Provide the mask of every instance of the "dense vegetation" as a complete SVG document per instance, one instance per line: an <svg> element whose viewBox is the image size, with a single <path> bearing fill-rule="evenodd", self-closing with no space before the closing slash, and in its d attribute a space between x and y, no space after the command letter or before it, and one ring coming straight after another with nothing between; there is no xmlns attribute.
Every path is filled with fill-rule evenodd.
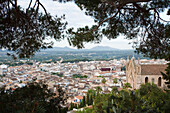
<svg viewBox="0 0 170 113"><path fill-rule="evenodd" d="M115 87L113 88L111 93L107 94L100 94L101 90L102 89L98 88L94 95L93 100L94 100L94 104L92 109L86 108L82 111L78 111L77 113L168 113L170 109L169 105L170 103L170 92L165 92L154 84L143 84L140 89L136 90L128 90L128 88L123 89L125 90L117 91L119 90ZM88 102L88 95L85 103L89 105Z"/></svg>
<svg viewBox="0 0 170 113"><path fill-rule="evenodd" d="M63 108L60 104L65 103L66 99L66 96L63 95L65 94L64 91L60 88L58 88L57 93L58 91L58 95L57 97L55 93L53 93L49 90L47 85L43 83L37 83L33 82L21 88L18 88L14 90L13 89L5 90L5 88L0 88L0 112L3 113L65 113L67 110L67 108Z"/></svg>
<svg viewBox="0 0 170 113"><path fill-rule="evenodd" d="M65 19L65 15L61 16L62 17L53 16L47 11L43 4L40 0L35 0L35 3L31 0L28 1L28 7L24 8L18 5L18 0L2 0L0 3L1 17L0 21L1 25L0 34L0 49L4 48L10 51L13 51L13 53L7 53L15 58L17 56L20 58L29 58L41 49L51 48L54 42L46 42L45 40L52 38L58 41L66 38L71 46L75 46L78 48L83 48L85 44L90 42L95 43L100 43L104 36L110 39L115 39L120 35L124 35L128 39L135 39L133 47L139 52L143 53L147 56L151 58L164 58L168 60L170 55L169 51L170 49L169 43L170 33L169 34L170 27L169 20L163 19L161 13L166 13L167 16L170 15L170 8L169 0L92 0L57 0L60 2L65 2L72 1L82 10L84 10L86 15L91 16L94 20L95 24L91 26L87 26L74 30L74 28L66 29L67 22L63 22L63 19ZM40 12L40 8L43 8L44 13Z"/></svg>
<svg viewBox="0 0 170 113"><path fill-rule="evenodd" d="M52 72L51 75L56 75L60 77L63 77L63 73L60 73L56 72L58 73Z"/></svg>
<svg viewBox="0 0 170 113"><path fill-rule="evenodd" d="M68 33L68 40L70 45L74 46L78 48L83 48L85 44L90 42L95 43L99 43L102 41L103 37L107 37L109 39L114 39L121 35L125 36L128 39L133 39L133 46L138 52L143 54L151 58L164 58L170 61L170 32L169 34L170 28L170 21L167 19L170 14L170 7L169 0L92 0L59 0L62 1L72 1L82 10L84 10L86 15L91 16L94 20L95 24L90 26L86 26L75 29L74 28L70 28L67 33ZM163 13L167 16L162 16L161 13Z"/></svg>
<svg viewBox="0 0 170 113"><path fill-rule="evenodd" d="M0 27L1 25L0 34L0 49L4 48L10 51L13 51L13 53L8 53L8 55L11 55L15 60L17 55L20 58L28 58L33 55L40 49L51 48L53 42L47 42L43 41L48 39L52 38L56 40L60 40L63 38L62 35L63 31L66 27L67 23L62 21L66 18L65 17L64 15L60 17L55 16L55 17L51 16L46 10L42 3L38 0L36 0L33 5L33 1L31 0L26 9L18 5L18 0L1 0L0 5L0 11L1 9L0 18ZM44 10L45 14L39 11L40 7Z"/></svg>
<svg viewBox="0 0 170 113"><path fill-rule="evenodd" d="M62 95L64 95L64 92L59 87L58 90L58 95L56 98L56 94L47 89L47 85L46 85L42 83L37 83L33 82L28 84L28 85L21 88L18 88L14 90L12 89L6 90L3 88L0 89L0 112L2 113L11 112L16 113L20 112L45 113L64 113L75 108L79 109L80 108L85 107L83 111L79 111L76 113L132 113L148 113L152 112L157 113L168 113L170 109L169 104L170 106L170 92L166 90L166 92L159 88L154 84L149 84L149 83L141 85L141 88L137 90L129 90L127 86L122 90L118 91L117 87L113 87L111 93L107 94L102 94L102 89L98 86L95 91L90 89L87 94L86 97L84 96L82 101L78 104L79 105L71 103L68 109L67 107L63 108L60 104L65 103L67 97ZM92 108L86 108L86 106L89 106L92 105Z"/></svg>
<svg viewBox="0 0 170 113"><path fill-rule="evenodd" d="M87 78L87 75L75 74L73 74L72 77L75 78Z"/></svg>

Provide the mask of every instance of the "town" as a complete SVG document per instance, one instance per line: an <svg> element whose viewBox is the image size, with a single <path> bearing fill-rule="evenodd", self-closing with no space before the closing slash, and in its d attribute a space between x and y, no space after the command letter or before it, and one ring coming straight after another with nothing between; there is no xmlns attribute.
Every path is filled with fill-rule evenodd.
<svg viewBox="0 0 170 113"><path fill-rule="evenodd" d="M170 109L170 27L170 23L169 19L170 13L170 7L169 0L2 0L0 3L0 27L1 25L0 34L0 113L169 113Z"/></svg>
<svg viewBox="0 0 170 113"><path fill-rule="evenodd" d="M104 94L110 93L112 91L113 87L117 87L120 91L126 82L130 83L133 89L139 88L139 85L143 83L151 82L156 84L160 87L165 88L164 80L162 80L161 76L160 71L164 71L166 69L166 65L169 61L161 60L156 60L136 59L135 61L134 55L131 59L127 58L128 59L116 59L108 61L87 61L75 63L62 63L62 59L56 63L48 63L34 62L33 65L28 65L26 64L18 66L14 66L0 65L0 76L1 74L0 87L5 86L5 89L10 89L15 90L19 87L24 87L28 83L34 80L34 81L38 82L42 81L48 85L48 89L57 94L57 87L61 87L68 97L67 99L67 103L74 103L79 104L90 89L95 90L99 87L103 90L99 93ZM151 67L143 68L147 66L153 66ZM149 71L146 69L150 69Z"/></svg>

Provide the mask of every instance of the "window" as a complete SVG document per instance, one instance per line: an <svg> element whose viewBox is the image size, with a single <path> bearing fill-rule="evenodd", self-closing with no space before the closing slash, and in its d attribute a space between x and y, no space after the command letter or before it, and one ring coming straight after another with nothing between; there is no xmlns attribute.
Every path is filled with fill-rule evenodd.
<svg viewBox="0 0 170 113"><path fill-rule="evenodd" d="M145 83L148 83L148 77L145 78Z"/></svg>
<svg viewBox="0 0 170 113"><path fill-rule="evenodd" d="M154 83L154 78L152 78L152 83Z"/></svg>
<svg viewBox="0 0 170 113"><path fill-rule="evenodd" d="M161 77L159 77L158 80L158 86L161 86Z"/></svg>

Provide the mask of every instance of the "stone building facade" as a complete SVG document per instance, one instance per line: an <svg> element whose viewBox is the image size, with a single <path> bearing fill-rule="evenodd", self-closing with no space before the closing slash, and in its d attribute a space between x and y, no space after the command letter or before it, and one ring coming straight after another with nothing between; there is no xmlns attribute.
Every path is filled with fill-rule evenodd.
<svg viewBox="0 0 170 113"><path fill-rule="evenodd" d="M129 60L128 59L126 66L126 79L128 83L130 83L133 89L137 89L140 88L140 85L146 83L153 83L157 85L157 86L162 88L166 88L165 82L166 81L162 79L162 77L161 72L165 72L166 67L167 67L166 63L141 63L139 59L137 60L135 60L134 55L129 62Z"/></svg>

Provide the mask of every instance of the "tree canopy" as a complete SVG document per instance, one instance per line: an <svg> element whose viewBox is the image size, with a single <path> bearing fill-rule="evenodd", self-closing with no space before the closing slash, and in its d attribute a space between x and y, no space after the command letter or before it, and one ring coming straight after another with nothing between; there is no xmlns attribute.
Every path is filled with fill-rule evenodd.
<svg viewBox="0 0 170 113"><path fill-rule="evenodd" d="M13 51L13 53L7 55L11 55L15 58L17 54L20 58L28 58L33 55L34 55L36 51L39 51L39 49L51 48L53 43L54 42L47 42L50 38L54 38L55 40L59 40L63 39L62 35L63 31L65 28L67 23L60 22L66 17L64 15L60 17L54 17L49 14L46 10L42 3L41 4L40 0L36 0L34 4L32 1L33 0L31 0L26 9L24 9L18 5L18 0L1 0L0 5L0 11L1 9L0 16L0 45L0 49L6 49L10 51ZM45 13L43 13L39 11L40 7L43 8Z"/></svg>
<svg viewBox="0 0 170 113"><path fill-rule="evenodd" d="M170 0L92 0L67 0L70 1L74 1L80 9L85 10L85 14L89 16L93 17L96 24L91 27L86 26L83 28L79 28L75 31L73 27L67 31L68 35L67 39L69 40L70 45L75 46L79 48L83 48L85 43L92 42L96 43L100 43L103 37L107 37L109 39L115 39L120 35L124 35L128 39L133 40L133 46L136 50L136 52L144 54L144 56L157 59L158 58L165 59L170 61L170 21L166 18L161 17L160 13L166 13L167 16L170 15ZM169 81L168 76L169 78L168 71L167 74L163 74L165 79Z"/></svg>
<svg viewBox="0 0 170 113"><path fill-rule="evenodd" d="M155 84L150 85L152 84L146 83L148 84L143 84L140 89L136 90L127 90L116 91L116 90L111 92L113 93L105 94L99 94L95 96L94 101L93 107L90 112L89 111L89 110L84 109L84 111L80 111L76 113L146 113L152 112L157 113L168 113L169 111L169 99L170 101L169 95L170 97L169 92L167 92L165 93L162 89L158 88Z"/></svg>
<svg viewBox="0 0 170 113"><path fill-rule="evenodd" d="M92 17L96 23L96 24L91 27L86 26L83 28L78 28L75 32L73 28L67 31L69 35L68 40L71 46L72 45L80 48L84 47L84 43L90 42L99 43L105 35L109 39L115 39L120 35L124 35L128 39L135 39L133 43L137 51L143 53L151 58L164 58L169 60L170 52L170 33L169 35L170 27L169 20L163 19L159 14L166 11L168 16L170 13L170 7L169 0L92 0L94 1L88 0L73 0L77 5L80 9L85 10L85 14Z"/></svg>
<svg viewBox="0 0 170 113"><path fill-rule="evenodd" d="M27 112L32 113L30 112L42 113L58 113L62 112L62 113L66 112L64 110L68 111L67 110L67 108L63 108L61 105L66 102L66 98L67 99L64 92L61 88L58 88L57 93L58 91L58 95L56 97L56 93L54 93L49 90L47 85L43 83L40 83L32 82L21 88L17 88L16 90L12 90L12 89L7 90L4 88L0 88L0 109L1 113L11 112L14 113L22 112L23 113Z"/></svg>
<svg viewBox="0 0 170 113"><path fill-rule="evenodd" d="M164 58L169 60L170 52L170 27L169 20L165 19L160 16L160 13L165 12L168 16L170 13L170 7L169 0L92 0L57 0L60 2L66 2L71 1L75 2L80 9L85 10L85 14L92 17L96 23L90 27L86 26L83 28L79 28L75 31L73 27L66 31L67 35L63 36L67 38L70 45L74 46L78 48L83 48L85 43L92 42L96 43L100 43L103 37L107 37L109 39L115 39L120 35L124 35L128 39L133 39L134 46L138 52L144 53L146 57L147 56L151 58ZM2 0L0 4L1 13L0 14L1 18L0 21L1 25L0 34L0 49L4 48L15 52L21 58L29 57L35 54L35 52L42 48L52 47L52 42L48 43L44 41L49 38L48 36L57 40L63 39L62 34L64 31L67 24L60 21L65 17L53 17L48 13L43 5L39 0L35 0L35 4L30 1L26 10L17 5L17 0ZM39 7L43 7L45 14L39 12Z"/></svg>

